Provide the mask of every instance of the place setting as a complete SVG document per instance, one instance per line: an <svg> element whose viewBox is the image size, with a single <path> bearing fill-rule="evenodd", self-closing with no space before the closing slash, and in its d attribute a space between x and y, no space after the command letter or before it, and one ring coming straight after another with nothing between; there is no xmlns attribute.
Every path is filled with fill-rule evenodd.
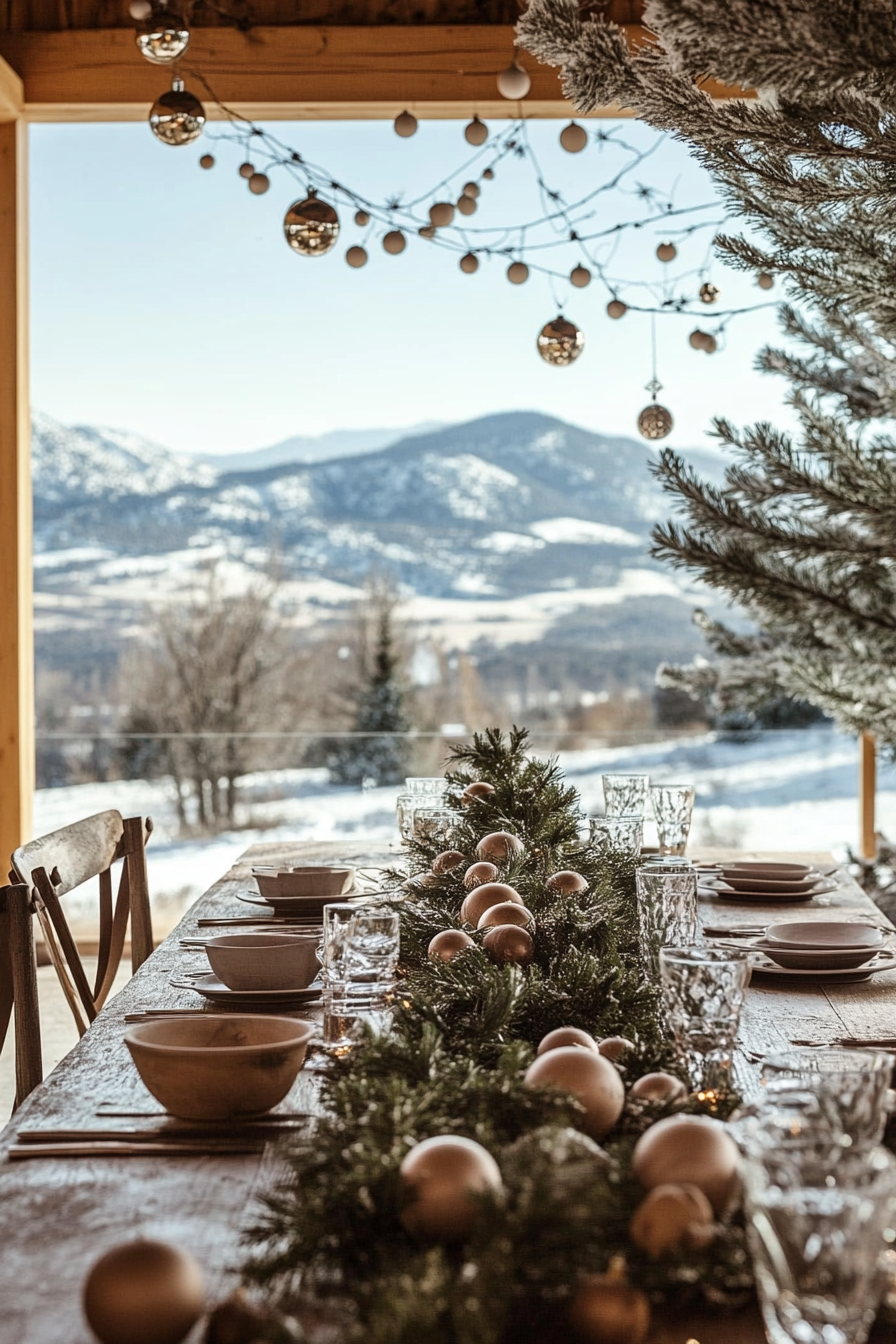
<svg viewBox="0 0 896 1344"><path fill-rule="evenodd" d="M776 904L806 903L837 890L839 883L831 874L808 864L742 860L701 869L699 873L700 894L733 903Z"/></svg>
<svg viewBox="0 0 896 1344"><path fill-rule="evenodd" d="M251 869L257 889L240 892L237 897L241 903L252 906L265 914L200 919L196 922L200 928L224 925L243 926L262 926L272 924L311 931L321 929L324 904L341 899L355 891L356 869L349 865L307 865L288 867L257 865Z"/></svg>
<svg viewBox="0 0 896 1344"><path fill-rule="evenodd" d="M877 925L842 921L798 921L772 924L750 939L739 944L747 952L759 954L751 958L752 974L766 978L801 979L816 983L860 983L881 972L896 968L896 951L892 946L892 939ZM716 943L727 943L727 938L716 938Z"/></svg>

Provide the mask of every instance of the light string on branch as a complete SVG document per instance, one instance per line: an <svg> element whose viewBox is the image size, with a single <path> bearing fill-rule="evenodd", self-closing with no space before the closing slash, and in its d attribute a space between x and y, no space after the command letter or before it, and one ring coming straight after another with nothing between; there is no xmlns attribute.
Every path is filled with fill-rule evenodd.
<svg viewBox="0 0 896 1344"><path fill-rule="evenodd" d="M702 321L687 337L691 349L713 354L729 321L773 304L764 302L720 310L721 289L710 277L714 242L721 223L718 201L678 206L673 194L642 183L635 174L667 139L659 135L648 149L638 149L617 132L589 131L574 120L559 130L559 143L566 152L578 156L591 145L622 162L596 185L575 200L549 183L538 160L522 110L504 130L493 131L475 114L462 133L470 152L458 166L418 196L370 200L270 132L223 104L201 71L185 65L191 39L187 20L157 0L130 0L129 13L141 25L135 37L139 53L152 64L183 69L217 108L226 128L209 136L203 104L175 72L171 89L161 94L150 111L150 127L161 142L174 146L192 143L203 134L220 146L235 146L241 158L237 171L253 195L266 195L275 180L288 180L294 194L282 221L286 243L301 257L321 257L333 251L343 233L338 207L347 209L361 237L348 243L343 258L356 271L366 266L377 243L389 257L402 254L413 237L456 257L460 273L472 277L489 261L505 265L507 282L518 287L537 275L549 284L558 314L541 328L534 343L543 360L556 368L573 364L585 348L585 334L563 310L568 300L597 281L604 294L606 315L616 321L631 313L651 316L654 365L648 391L656 384L656 316L699 314ZM530 169L541 210L534 218L498 225L478 224L474 220L503 163L522 162ZM663 272L659 279L619 274L615 260L621 239L638 231L661 232L655 254ZM532 81L516 61L496 76L498 92L508 100L522 102ZM708 241L699 265L672 273L666 268L678 259L680 245L703 232ZM666 437L672 426L671 413L648 416L648 406L637 420L640 432L648 439ZM607 196L635 203L631 216L607 225L604 203ZM395 134L410 140L420 130L417 116L405 109L394 120ZM215 154L207 151L198 160L205 171L216 166ZM772 288L773 278L762 272L755 281L763 291ZM704 321L712 310L711 331Z"/></svg>

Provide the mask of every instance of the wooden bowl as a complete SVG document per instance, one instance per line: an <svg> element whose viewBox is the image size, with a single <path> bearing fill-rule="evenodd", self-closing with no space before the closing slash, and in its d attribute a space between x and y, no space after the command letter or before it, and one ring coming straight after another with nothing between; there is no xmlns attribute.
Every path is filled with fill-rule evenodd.
<svg viewBox="0 0 896 1344"><path fill-rule="evenodd" d="M293 990L306 988L314 978L319 966L317 951L320 940L319 934L247 932L217 936L205 941L206 951L212 969L224 985L233 990Z"/></svg>
<svg viewBox="0 0 896 1344"><path fill-rule="evenodd" d="M305 866L294 869L280 869L255 867L252 871L262 897L271 902L281 898L323 901L336 899L350 890L353 884L355 871L353 867Z"/></svg>
<svg viewBox="0 0 896 1344"><path fill-rule="evenodd" d="M199 1017L154 1019L129 1028L124 1039L147 1090L173 1115L187 1119L207 1120L228 1119L265 1113L287 1095L304 1062L307 1046L316 1029L314 1024L284 1017L228 1014L224 1017L211 1014Z"/></svg>
<svg viewBox="0 0 896 1344"><path fill-rule="evenodd" d="M878 949L884 940L881 930L872 925L842 921L797 921L772 924L766 929L765 940L777 947L807 950L840 950L865 948Z"/></svg>

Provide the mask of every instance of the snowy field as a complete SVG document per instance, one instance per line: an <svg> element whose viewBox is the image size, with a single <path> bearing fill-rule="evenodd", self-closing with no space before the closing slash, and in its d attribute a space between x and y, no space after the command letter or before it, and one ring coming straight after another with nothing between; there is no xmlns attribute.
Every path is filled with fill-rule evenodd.
<svg viewBox="0 0 896 1344"><path fill-rule="evenodd" d="M656 782L694 782L698 791L692 839L694 843L769 849L831 849L840 856L858 840L857 743L824 727L803 731L764 733L754 741L738 743L718 741L711 735L648 744L562 753L561 764L579 792L585 812L602 810L601 773L608 770L649 773ZM178 835L171 787L164 781L127 781L40 790L35 799L35 833L40 834L107 807L117 807L125 814L150 813L156 828L147 854L157 933L170 928L190 902L220 876L249 844L257 841L334 840L360 836L397 844L393 809L397 788L354 789L330 786L325 770L298 769L247 777L243 790L244 827L211 839L186 839ZM896 770L880 770L877 829L896 835Z"/></svg>

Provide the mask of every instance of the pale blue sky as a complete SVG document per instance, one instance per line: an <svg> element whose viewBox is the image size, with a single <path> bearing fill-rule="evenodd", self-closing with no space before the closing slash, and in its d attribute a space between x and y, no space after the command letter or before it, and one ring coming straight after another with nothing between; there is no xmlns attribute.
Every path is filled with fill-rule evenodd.
<svg viewBox="0 0 896 1344"><path fill-rule="evenodd" d="M633 434L650 374L650 318L630 313L617 323L605 316L607 293L598 282L581 291L534 276L520 288L507 283L503 259L487 259L473 277L460 274L455 256L414 237L401 257L387 256L374 236L368 266L356 272L344 263L345 247L362 239L348 209L339 207L344 231L335 250L322 259L305 259L289 251L282 234L282 215L300 191L281 173L265 196L252 197L235 171L244 156L237 145L204 140L179 150L158 143L144 124L32 127L32 395L35 406L65 422L95 423L130 429L178 450L225 452L262 446L292 435L431 420L457 421L504 409L535 408L600 431ZM711 356L691 350L686 339L695 319L680 315L657 321L662 399L676 416L672 445L704 444L713 413L740 422L764 416L782 420L780 384L751 370L756 349L776 332L773 308L731 323L722 350ZM464 163L469 153L459 122L422 122L415 138L401 141L387 122L278 124L275 134L361 193L381 201L394 194L416 195ZM548 182L577 197L608 176L612 157L594 145L574 156L557 146L558 122L533 122L529 131ZM473 225L511 225L541 213L530 167L507 159L484 190ZM673 193L681 207L713 200L710 182L680 146L667 142L641 168L635 178ZM536 333L557 312L558 298L585 333L587 346L575 366L555 370L535 354ZM653 251L665 235L659 225L623 237L612 268L633 280L668 277ZM719 308L767 301L752 281L712 264L712 279L723 289ZM595 227L642 213L634 198L598 198ZM702 266L711 229L682 242L679 272ZM636 123L599 123L646 147L656 136ZM552 259L565 272L579 259L573 245ZM210 173L198 168L198 157L210 149L219 161Z"/></svg>

